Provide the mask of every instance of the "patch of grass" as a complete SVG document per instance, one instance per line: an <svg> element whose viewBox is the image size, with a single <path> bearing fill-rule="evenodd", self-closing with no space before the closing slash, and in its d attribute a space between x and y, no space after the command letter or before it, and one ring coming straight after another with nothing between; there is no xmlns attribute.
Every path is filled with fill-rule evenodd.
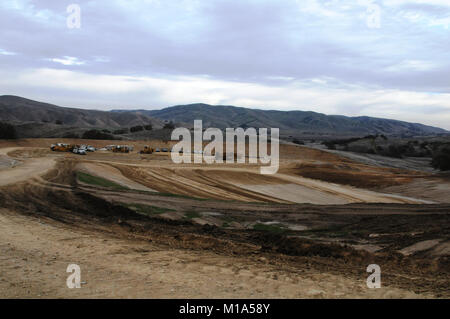
<svg viewBox="0 0 450 319"><path fill-rule="evenodd" d="M134 190L134 191L139 193L151 195L168 197L172 197L188 199L196 200L201 201L207 201L211 199L206 198L202 198L194 197L186 195L175 194L173 193L168 193L153 191L138 190Z"/></svg>
<svg viewBox="0 0 450 319"><path fill-rule="evenodd" d="M185 213L185 218L188 219L200 218L201 216L202 215L197 212L193 211L189 211Z"/></svg>
<svg viewBox="0 0 450 319"><path fill-rule="evenodd" d="M314 237L324 237L333 238L354 237L367 237L371 232L370 230L354 229L350 229L345 226L333 226L326 228L321 228L313 229L302 231L302 235Z"/></svg>
<svg viewBox="0 0 450 319"><path fill-rule="evenodd" d="M254 230L271 232L272 233L281 234L287 231L287 229L279 225L275 224L255 224L253 227Z"/></svg>
<svg viewBox="0 0 450 319"><path fill-rule="evenodd" d="M222 225L223 228L227 228L230 227L230 223L228 222L224 222Z"/></svg>
<svg viewBox="0 0 450 319"><path fill-rule="evenodd" d="M128 190L130 189L126 187L118 184L109 180L99 177L95 176L82 172L77 172L77 179L82 182L88 184L93 185L110 188L117 190Z"/></svg>
<svg viewBox="0 0 450 319"><path fill-rule="evenodd" d="M137 212L138 214L150 216L153 215L157 215L162 214L168 212L174 211L174 210L166 208L158 207L149 205L134 203L120 203L121 205L126 207Z"/></svg>
<svg viewBox="0 0 450 319"><path fill-rule="evenodd" d="M155 193L155 195L170 197L174 197L181 198L189 199L201 201L206 201L210 199L204 198L200 198L184 195L169 193L163 193L157 192L159 193Z"/></svg>

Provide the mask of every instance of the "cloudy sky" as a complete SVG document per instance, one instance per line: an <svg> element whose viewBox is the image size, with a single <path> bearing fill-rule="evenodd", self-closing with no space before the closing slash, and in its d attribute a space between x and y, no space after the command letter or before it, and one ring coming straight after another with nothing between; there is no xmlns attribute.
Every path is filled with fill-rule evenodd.
<svg viewBox="0 0 450 319"><path fill-rule="evenodd" d="M65 106L101 109L157 109L172 105L202 102L212 104L223 104L265 109L294 110L311 110L328 114L365 115L425 123L450 129L450 0L133 0L111 0L99 1L9 0L0 2L0 95L12 94ZM67 10L73 2L80 7L80 27L77 28L76 11Z"/></svg>

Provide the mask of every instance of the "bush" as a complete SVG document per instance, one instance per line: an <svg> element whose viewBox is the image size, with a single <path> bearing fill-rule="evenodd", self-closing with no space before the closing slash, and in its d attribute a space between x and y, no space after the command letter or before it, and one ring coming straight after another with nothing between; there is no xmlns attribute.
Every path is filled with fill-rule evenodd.
<svg viewBox="0 0 450 319"><path fill-rule="evenodd" d="M297 139L293 139L292 143L293 142L295 144L301 145L305 145L305 143L304 142Z"/></svg>
<svg viewBox="0 0 450 319"><path fill-rule="evenodd" d="M327 147L327 148L331 150L335 150L336 148L336 146L334 142L330 141L325 141L321 143Z"/></svg>
<svg viewBox="0 0 450 319"><path fill-rule="evenodd" d="M396 145L389 145L388 149L385 155L386 156L397 158L402 158L403 156L401 147L400 147Z"/></svg>
<svg viewBox="0 0 450 319"><path fill-rule="evenodd" d="M139 126L135 126L130 128L130 132L133 132L131 133L136 132L143 131L144 129L145 128L141 125L137 125Z"/></svg>
<svg viewBox="0 0 450 319"><path fill-rule="evenodd" d="M79 135L75 133L70 132L65 134L61 137L64 138L68 138L79 139Z"/></svg>
<svg viewBox="0 0 450 319"><path fill-rule="evenodd" d="M60 120L56 120L55 123L57 125L62 125L63 123L64 122Z"/></svg>
<svg viewBox="0 0 450 319"><path fill-rule="evenodd" d="M446 171L450 170L450 147L444 147L434 153L432 159L431 164L433 168L438 169L442 171Z"/></svg>
<svg viewBox="0 0 450 319"><path fill-rule="evenodd" d="M15 139L17 138L17 134L16 130L14 126L8 123L2 122L0 122L0 139Z"/></svg>
<svg viewBox="0 0 450 319"><path fill-rule="evenodd" d="M154 128L151 126L153 125L149 124L144 126L145 130L150 131Z"/></svg>
<svg viewBox="0 0 450 319"><path fill-rule="evenodd" d="M86 139L105 140L114 140L114 136L111 135L97 130L91 130L83 133L82 138L82 139Z"/></svg>
<svg viewBox="0 0 450 319"><path fill-rule="evenodd" d="M164 129L175 129L175 126L173 122L171 120L170 122L165 124L163 128Z"/></svg>
<svg viewBox="0 0 450 319"><path fill-rule="evenodd" d="M119 129L114 131L113 134L121 135L122 134L127 134L129 132L128 128L123 128L125 129Z"/></svg>

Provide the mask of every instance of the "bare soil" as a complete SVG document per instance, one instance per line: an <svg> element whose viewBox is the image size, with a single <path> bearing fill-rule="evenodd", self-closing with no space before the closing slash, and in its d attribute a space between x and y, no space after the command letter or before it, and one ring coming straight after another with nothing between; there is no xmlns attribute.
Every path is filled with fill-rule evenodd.
<svg viewBox="0 0 450 319"><path fill-rule="evenodd" d="M0 296L10 298L93 298L97 297L184 298L408 298L449 297L449 261L450 205L436 193L432 196L437 204L424 204L421 196L416 197L406 191L408 183L420 183L423 179L434 178L405 170L401 174L405 192L398 188L397 197L393 196L382 187L370 190L300 177L296 168L303 163L342 165L368 172L376 171L387 178L394 173L390 170L363 166L333 154L291 146L282 147L282 173L271 177L260 177L254 165L174 165L166 155L115 154L104 152L91 153L84 157L66 153L54 153L43 147L49 140L21 140L16 142L0 141L0 153L6 158L20 163L14 168L3 167L0 171ZM82 183L76 178L79 170L125 185L129 188L120 191ZM68 289L64 283L68 275L65 271L69 263L80 264L82 271L83 289ZM380 264L382 271L382 289L366 288L366 267L373 263ZM322 205L299 203L283 195L293 183L292 196L310 198L313 190L323 200ZM329 195L342 199L342 203L332 204ZM268 193L257 188L263 187L281 190ZM256 225L266 225L266 230L256 230Z"/></svg>

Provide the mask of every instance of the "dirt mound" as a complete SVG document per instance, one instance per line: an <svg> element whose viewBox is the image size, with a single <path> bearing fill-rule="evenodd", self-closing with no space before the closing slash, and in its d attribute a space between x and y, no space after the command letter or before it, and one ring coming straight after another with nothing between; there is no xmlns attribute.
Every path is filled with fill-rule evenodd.
<svg viewBox="0 0 450 319"><path fill-rule="evenodd" d="M301 164L297 164L293 167L286 168L281 170L282 173L292 174L333 183L358 187L373 189L378 189L391 186L408 184L415 178L416 178L424 175L414 174L410 172L398 170L367 167L358 168L357 166L325 164L303 163Z"/></svg>

